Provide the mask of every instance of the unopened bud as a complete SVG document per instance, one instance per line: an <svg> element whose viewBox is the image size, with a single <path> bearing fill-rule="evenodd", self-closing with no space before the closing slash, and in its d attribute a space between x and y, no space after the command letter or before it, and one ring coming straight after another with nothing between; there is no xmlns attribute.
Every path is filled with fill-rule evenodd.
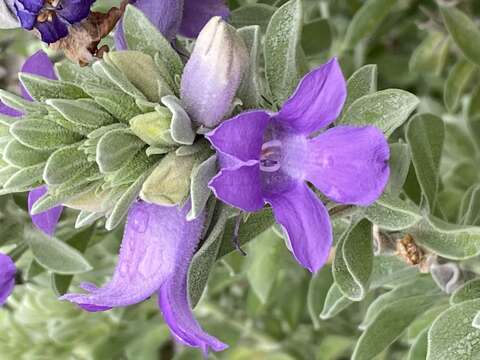
<svg viewBox="0 0 480 360"><path fill-rule="evenodd" d="M161 205L172 205L179 204L187 198L190 188L191 173L196 162L196 158L194 155L190 156L178 156L173 153L169 153L164 157L156 168L144 183L141 191L140 196L144 201Z"/></svg>
<svg viewBox="0 0 480 360"><path fill-rule="evenodd" d="M188 113L197 124L212 128L219 124L226 115L231 111L234 98L248 65L249 59L248 51L244 42L235 29L219 17L213 17L201 31L190 59L185 66L181 84L181 97Z"/></svg>
<svg viewBox="0 0 480 360"><path fill-rule="evenodd" d="M439 287L441 289L448 294L450 294L460 286L461 286L463 282L461 278L461 273L459 268L457 264L450 262L451 263L439 264L431 264L430 270L432 277L435 282Z"/></svg>
<svg viewBox="0 0 480 360"><path fill-rule="evenodd" d="M158 146L160 147L171 146L175 144L171 136L170 130L172 115L168 109L163 107L157 107L157 111L145 114L138 115L130 120L130 127L134 134L144 141L146 143L152 146Z"/></svg>

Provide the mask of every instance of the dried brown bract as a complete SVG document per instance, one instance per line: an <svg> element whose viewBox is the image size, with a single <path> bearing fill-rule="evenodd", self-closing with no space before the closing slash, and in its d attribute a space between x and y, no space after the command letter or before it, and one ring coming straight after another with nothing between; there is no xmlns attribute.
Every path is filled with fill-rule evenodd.
<svg viewBox="0 0 480 360"><path fill-rule="evenodd" d="M104 52L109 50L107 46L98 47L102 39L109 34L113 30L123 14L128 1L124 0L120 8L112 8L107 13L91 12L87 19L78 24L74 25L70 27L68 36L50 45L53 50L62 50L69 59L84 66L90 63L94 57L102 58Z"/></svg>
<svg viewBox="0 0 480 360"><path fill-rule="evenodd" d="M425 259L425 253L422 248L418 246L415 242L413 238L410 234L406 234L402 239L397 240L396 247L396 253L406 262L411 265L420 265Z"/></svg>

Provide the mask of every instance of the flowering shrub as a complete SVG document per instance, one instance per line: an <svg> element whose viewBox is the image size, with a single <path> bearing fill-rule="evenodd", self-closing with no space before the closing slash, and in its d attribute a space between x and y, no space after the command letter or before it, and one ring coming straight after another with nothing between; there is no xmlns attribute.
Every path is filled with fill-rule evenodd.
<svg viewBox="0 0 480 360"><path fill-rule="evenodd" d="M0 353L7 359L29 358L130 359L410 359L476 359L480 353L480 285L477 262L480 246L478 153L480 149L480 90L473 80L478 76L480 31L474 19L480 15L476 2L367 0L363 2L345 1L139 0L135 1L7 0L0 2L0 98L0 306ZM17 59L29 54L22 66Z"/></svg>

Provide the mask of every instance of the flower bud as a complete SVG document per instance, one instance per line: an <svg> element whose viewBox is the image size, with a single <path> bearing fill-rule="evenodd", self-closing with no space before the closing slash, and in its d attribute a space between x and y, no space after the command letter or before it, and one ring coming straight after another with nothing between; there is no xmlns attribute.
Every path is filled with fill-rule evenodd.
<svg viewBox="0 0 480 360"><path fill-rule="evenodd" d="M194 155L190 156L176 156L175 153L169 153L164 157L156 168L144 183L141 191L140 196L144 201L160 205L173 205L178 204L185 200L189 194L191 173L196 162L196 158Z"/></svg>
<svg viewBox="0 0 480 360"><path fill-rule="evenodd" d="M249 59L248 52L245 44L234 28L218 17L213 17L201 31L190 59L185 66L181 84L181 97L187 111L195 123L211 128L215 127L231 110L234 97L241 83L244 74L247 68Z"/></svg>
<svg viewBox="0 0 480 360"><path fill-rule="evenodd" d="M172 117L171 113L167 108L161 107L157 107L157 111L145 114L138 115L130 120L130 127L134 134L144 141L146 143L152 146L157 146L161 147L174 145L175 143L171 136L170 130Z"/></svg>

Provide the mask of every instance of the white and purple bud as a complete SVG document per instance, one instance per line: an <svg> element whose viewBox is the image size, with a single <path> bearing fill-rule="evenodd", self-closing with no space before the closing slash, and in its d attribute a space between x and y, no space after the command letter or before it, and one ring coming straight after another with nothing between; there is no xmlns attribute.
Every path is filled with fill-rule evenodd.
<svg viewBox="0 0 480 360"><path fill-rule="evenodd" d="M181 97L187 112L195 123L210 128L217 126L230 112L233 106L233 100L248 66L249 58L248 51L244 42L235 29L229 25L220 17L213 17L202 30L199 35L190 59L185 66L181 84Z"/></svg>

